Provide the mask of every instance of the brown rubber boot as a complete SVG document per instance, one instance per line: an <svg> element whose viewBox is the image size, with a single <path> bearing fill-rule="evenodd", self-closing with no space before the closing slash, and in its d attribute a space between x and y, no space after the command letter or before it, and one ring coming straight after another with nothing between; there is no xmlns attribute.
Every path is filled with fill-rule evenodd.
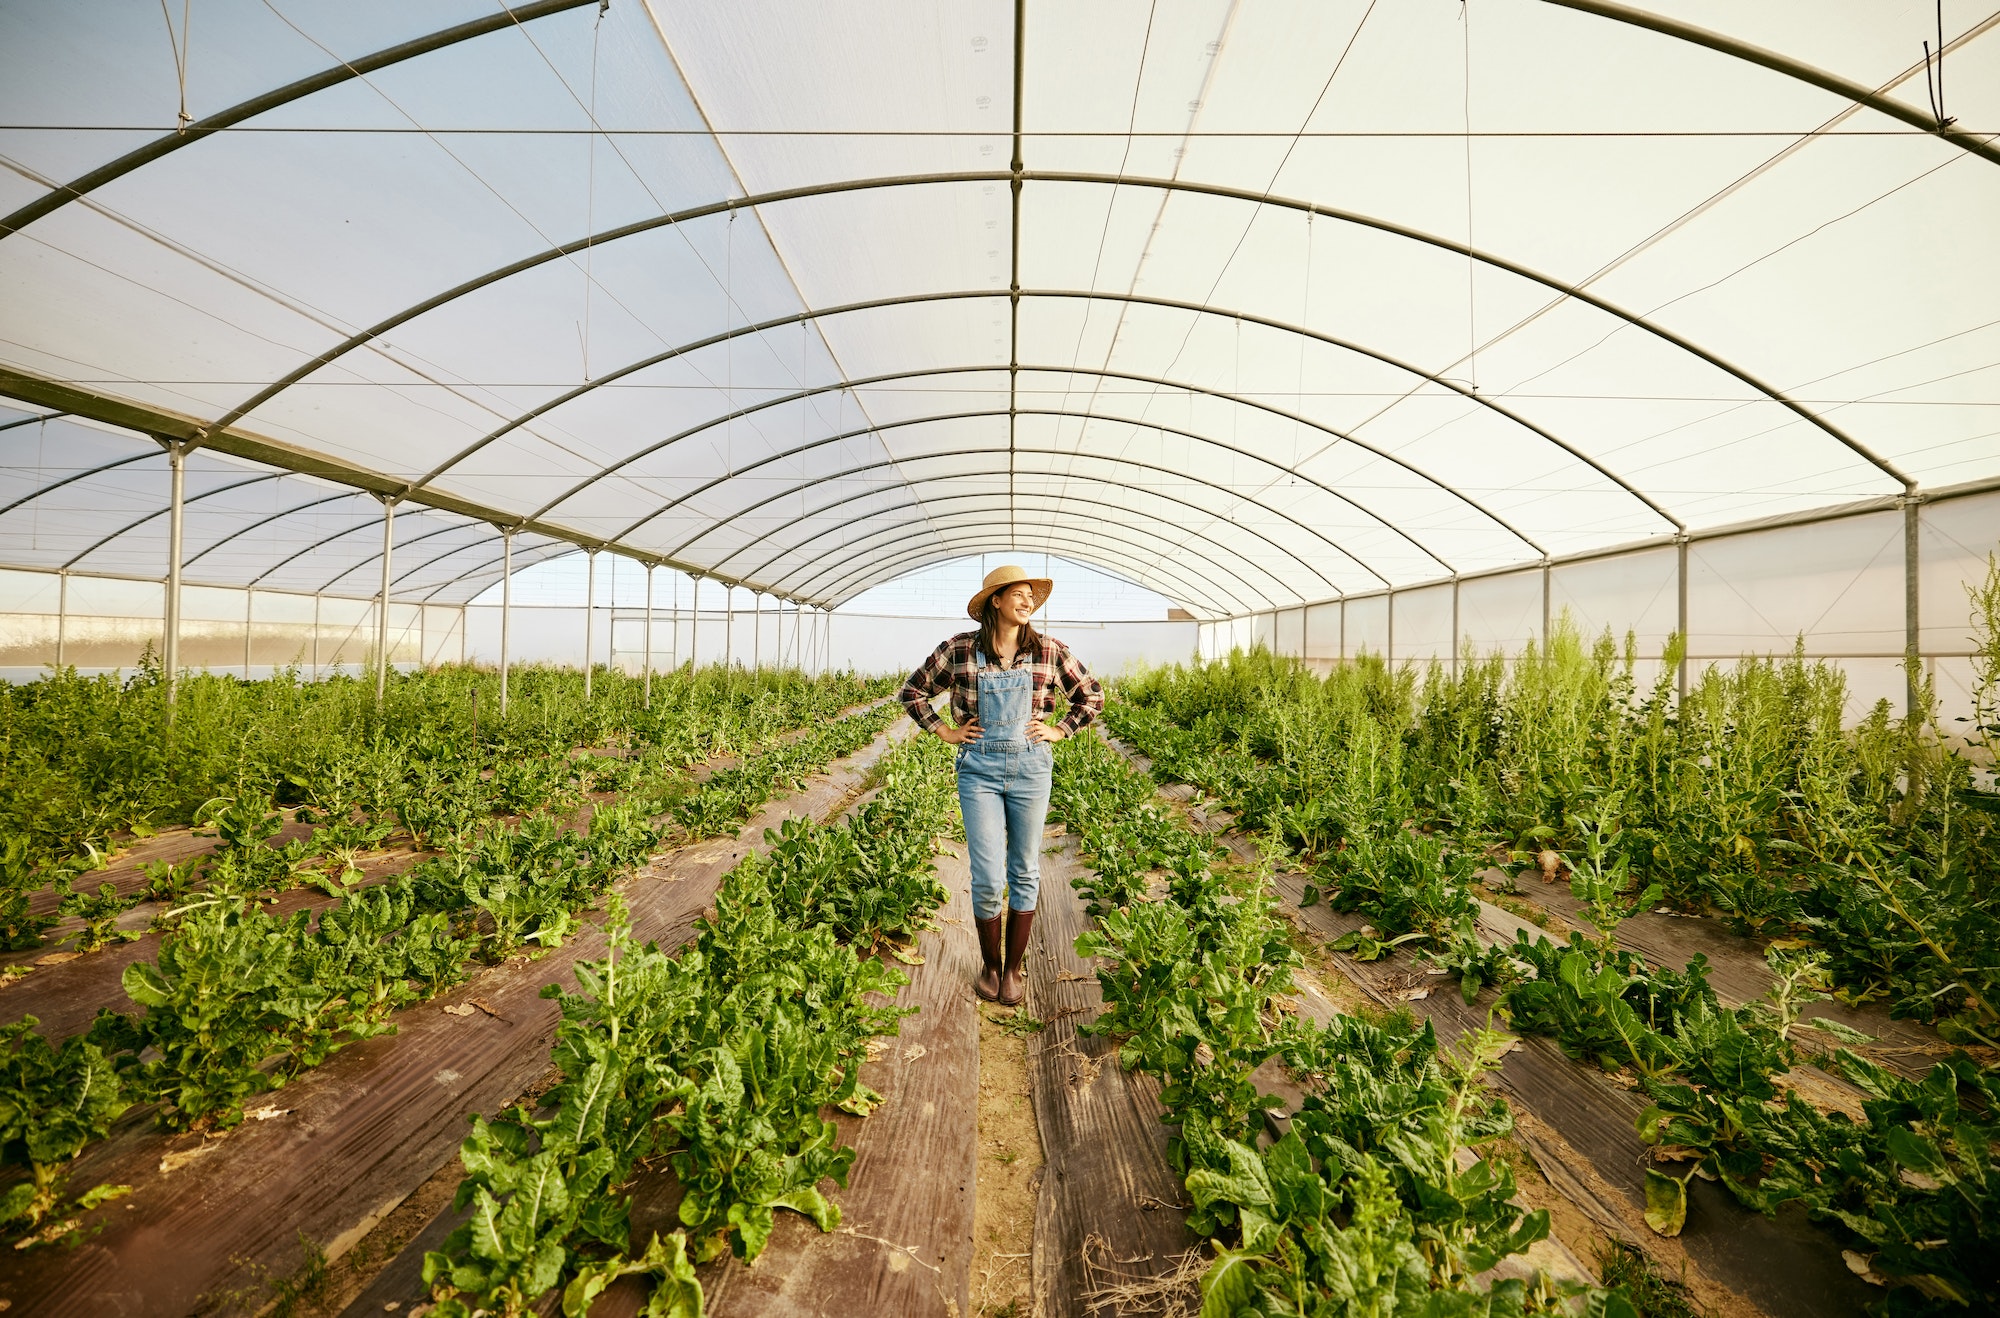
<svg viewBox="0 0 2000 1318"><path fill-rule="evenodd" d="M982 969L975 981L975 992L980 999L997 1002L1002 973L1002 955L1004 914L987 919L975 919L982 959Z"/></svg>
<svg viewBox="0 0 2000 1318"><path fill-rule="evenodd" d="M1005 960L1000 982L997 1000L1003 1006L1019 1006L1025 999L1025 984L1023 962L1030 938L1035 915L1035 910L1015 911L1010 909L1007 916Z"/></svg>

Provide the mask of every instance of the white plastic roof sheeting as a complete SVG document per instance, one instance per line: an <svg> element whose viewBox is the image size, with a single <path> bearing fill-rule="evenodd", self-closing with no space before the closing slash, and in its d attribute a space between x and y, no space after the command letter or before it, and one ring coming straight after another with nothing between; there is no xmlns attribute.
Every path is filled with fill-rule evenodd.
<svg viewBox="0 0 2000 1318"><path fill-rule="evenodd" d="M1943 5L1942 112L1922 44L1939 38L1931 5L1815 0L1622 6L1574 0L1141 0L1096 4L613 0L524 4L196 0L189 8L111 1L0 9L0 388L21 403L0 425L56 410L75 416L0 432L0 561L112 572L164 572L166 461L148 434L189 444L188 578L370 594L384 495L398 498L397 598L469 599L498 572L499 527L521 527L514 563L585 543L826 606L920 566L987 550L1046 551L1101 565L1214 619L2000 475L2000 14L1968 2Z"/></svg>

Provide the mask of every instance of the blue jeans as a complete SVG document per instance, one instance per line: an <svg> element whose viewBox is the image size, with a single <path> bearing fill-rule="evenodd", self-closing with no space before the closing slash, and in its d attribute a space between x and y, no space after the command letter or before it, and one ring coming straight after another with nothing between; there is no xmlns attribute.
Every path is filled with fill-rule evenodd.
<svg viewBox="0 0 2000 1318"><path fill-rule="evenodd" d="M979 740L962 748L957 755L957 786L968 847L975 918L990 919L1000 914L1004 903L1021 912L1036 910L1039 879L1039 855L1050 797L1054 753L1048 743Z"/></svg>

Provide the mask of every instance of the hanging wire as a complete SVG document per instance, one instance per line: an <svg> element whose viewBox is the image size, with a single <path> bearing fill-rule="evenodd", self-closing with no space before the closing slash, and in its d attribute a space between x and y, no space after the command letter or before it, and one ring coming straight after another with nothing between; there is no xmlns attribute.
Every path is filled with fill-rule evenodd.
<svg viewBox="0 0 2000 1318"><path fill-rule="evenodd" d="M177 134L184 134L194 120L187 108L186 77L188 57L188 43L191 24L191 0L183 0L183 17L177 46L168 0L161 0L162 12L167 28L176 71L179 101Z"/></svg>
<svg viewBox="0 0 2000 1318"><path fill-rule="evenodd" d="M1924 42L1925 59L1924 63L1927 93L1934 118L1937 122L1937 130L1941 132L1951 126L1956 121L1945 114L1943 63L1945 48L1942 19L1942 0L1936 0L1936 47L1934 53L1930 42Z"/></svg>
<svg viewBox="0 0 2000 1318"><path fill-rule="evenodd" d="M1478 343L1476 320L1476 292L1477 260L1473 253L1476 249L1474 237L1474 202L1470 112L1471 83L1470 28L1470 0L1461 0L1462 58L1463 73L1462 94L1463 146L1467 264L1467 295L1468 321L1467 383L1474 392L1478 389L1476 362Z"/></svg>
<svg viewBox="0 0 2000 1318"><path fill-rule="evenodd" d="M584 291L583 319L580 329L583 377L585 382L591 381L590 342L595 229L594 217L595 187L595 161L599 125L596 107L602 20L608 8L608 0L604 1L593 24L587 115L591 131L587 141L586 186L586 240L583 271Z"/></svg>

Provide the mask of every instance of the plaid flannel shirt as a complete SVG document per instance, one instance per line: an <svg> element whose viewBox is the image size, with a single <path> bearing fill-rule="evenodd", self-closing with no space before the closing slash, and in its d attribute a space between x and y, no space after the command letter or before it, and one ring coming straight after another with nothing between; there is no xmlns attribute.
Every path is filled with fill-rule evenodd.
<svg viewBox="0 0 2000 1318"><path fill-rule="evenodd" d="M953 722L961 727L977 715L977 667L975 659L977 630L957 634L945 640L911 676L898 696L915 722L926 731L938 731L944 722L929 702L937 694L949 690ZM1038 633L1038 646L1016 652L1012 668L1027 666L1032 674L1032 718L1045 722L1054 711L1057 686L1067 695L1071 705L1060 725L1066 736L1090 724L1102 709L1104 698L1100 684L1062 642Z"/></svg>

